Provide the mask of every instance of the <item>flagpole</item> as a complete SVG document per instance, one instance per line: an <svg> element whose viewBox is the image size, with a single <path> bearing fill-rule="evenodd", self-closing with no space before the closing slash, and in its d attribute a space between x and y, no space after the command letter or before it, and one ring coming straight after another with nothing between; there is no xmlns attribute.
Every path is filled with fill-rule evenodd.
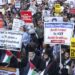
<svg viewBox="0 0 75 75"><path fill-rule="evenodd" d="M61 69L62 61L61 50L61 43L60 45L60 65L59 63L60 67L60 75L61 73Z"/></svg>

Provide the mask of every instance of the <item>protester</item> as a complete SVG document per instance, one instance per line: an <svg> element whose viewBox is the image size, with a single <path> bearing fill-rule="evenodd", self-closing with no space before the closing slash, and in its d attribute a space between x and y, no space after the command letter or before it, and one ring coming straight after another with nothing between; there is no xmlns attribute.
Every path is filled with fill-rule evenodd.
<svg viewBox="0 0 75 75"><path fill-rule="evenodd" d="M5 5L0 5L0 30L10 31L17 32L21 32L22 34L22 44L20 41L21 45L21 50L17 51L14 51L13 49L9 51L7 51L7 49L6 45L2 46L0 46L1 49L0 54L0 66L11 67L15 68L19 68L20 74L21 75L54 75L75 75L75 60L72 60L70 56L70 48L68 48L64 43L62 47L61 45L61 54L60 51L60 46L59 44L53 45L55 44L45 44L44 39L44 22L45 22L44 18L47 17L62 17L63 19L64 20L60 22L65 22L74 23L75 23L75 12L73 11L74 14L73 15L70 11L70 9L75 8L75 4L74 0L22 0L20 1L20 5L15 3L14 0L12 2L8 0ZM18 24L16 20L15 25L16 23L16 29L13 30L14 26L13 28L14 19L18 19L19 21L20 22ZM3 61L7 54L10 59L10 61L9 62L5 61ZM24 14L23 12L21 15L21 11L27 11L31 12L31 17L29 13ZM50 18L49 20L51 23L55 22L59 22L57 19L53 19L52 22ZM9 36L8 35L3 39L7 41L9 39L5 39ZM75 27L73 31L73 37L75 33ZM1 44L1 40L3 35L1 36L0 37L0 42ZM5 51L2 47L6 48ZM18 37L17 37L16 40L20 38ZM60 53L61 55L61 61L60 58ZM16 47L16 44L13 44L13 46L15 45ZM20 28L19 25L20 23ZM51 32L50 34L52 34ZM13 38L12 36L11 38ZM60 64L61 62L61 66ZM25 20L26 19L28 20ZM19 26L19 29L18 28Z"/></svg>

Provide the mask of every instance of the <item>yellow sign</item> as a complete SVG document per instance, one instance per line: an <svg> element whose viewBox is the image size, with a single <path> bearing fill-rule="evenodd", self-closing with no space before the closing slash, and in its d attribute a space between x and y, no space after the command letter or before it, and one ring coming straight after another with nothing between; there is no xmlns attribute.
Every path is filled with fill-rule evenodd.
<svg viewBox="0 0 75 75"><path fill-rule="evenodd" d="M71 42L70 49L70 57L71 59L75 59L75 38L71 38Z"/></svg>
<svg viewBox="0 0 75 75"><path fill-rule="evenodd" d="M61 13L61 5L59 4L55 4L54 7L55 11L54 9L55 13Z"/></svg>

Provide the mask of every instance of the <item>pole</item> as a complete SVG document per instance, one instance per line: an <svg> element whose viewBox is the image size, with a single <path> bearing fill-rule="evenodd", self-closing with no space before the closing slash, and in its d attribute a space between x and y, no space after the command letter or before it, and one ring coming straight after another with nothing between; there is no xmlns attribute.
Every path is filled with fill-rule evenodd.
<svg viewBox="0 0 75 75"><path fill-rule="evenodd" d="M59 63L60 67L60 73L61 75L62 64L62 60L61 49L61 43L60 45L60 65Z"/></svg>

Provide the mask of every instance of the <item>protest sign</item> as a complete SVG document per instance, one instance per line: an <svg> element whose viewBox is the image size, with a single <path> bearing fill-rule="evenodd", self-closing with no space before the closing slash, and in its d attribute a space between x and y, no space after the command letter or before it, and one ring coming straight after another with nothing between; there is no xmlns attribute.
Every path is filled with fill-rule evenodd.
<svg viewBox="0 0 75 75"><path fill-rule="evenodd" d="M15 0L8 0L8 2L7 0L8 4L15 4Z"/></svg>
<svg viewBox="0 0 75 75"><path fill-rule="evenodd" d="M42 0L36 0L37 4L42 4Z"/></svg>
<svg viewBox="0 0 75 75"><path fill-rule="evenodd" d="M0 66L0 75L19 75L19 70L18 70L15 68L8 67Z"/></svg>
<svg viewBox="0 0 75 75"><path fill-rule="evenodd" d="M0 1L0 5L3 5L3 1L1 0Z"/></svg>
<svg viewBox="0 0 75 75"><path fill-rule="evenodd" d="M16 0L15 3L15 8L20 8L21 6L21 2L18 0Z"/></svg>
<svg viewBox="0 0 75 75"><path fill-rule="evenodd" d="M30 6L28 10L29 12L30 10L33 16L35 14L37 10L36 7L35 7L31 5Z"/></svg>
<svg viewBox="0 0 75 75"><path fill-rule="evenodd" d="M16 51L20 50L22 42L22 32L12 31L8 30L10 31L3 30L0 30L0 49L3 49L8 50L6 49Z"/></svg>
<svg viewBox="0 0 75 75"><path fill-rule="evenodd" d="M70 57L71 59L75 59L75 38L71 38L71 42L70 49Z"/></svg>
<svg viewBox="0 0 75 75"><path fill-rule="evenodd" d="M75 15L75 8L71 8L70 10L70 14L71 14Z"/></svg>
<svg viewBox="0 0 75 75"><path fill-rule="evenodd" d="M0 0L0 5L2 5L6 4L6 0Z"/></svg>
<svg viewBox="0 0 75 75"><path fill-rule="evenodd" d="M70 6L75 7L75 0L66 0L65 3L68 3Z"/></svg>
<svg viewBox="0 0 75 75"><path fill-rule="evenodd" d="M20 12L22 20L26 22L24 23L32 23L32 15L31 11L25 11L23 10Z"/></svg>
<svg viewBox="0 0 75 75"><path fill-rule="evenodd" d="M44 17L44 22L63 22L63 17Z"/></svg>
<svg viewBox="0 0 75 75"><path fill-rule="evenodd" d="M51 14L50 15L51 11L49 10L42 10L42 16L45 17L49 17Z"/></svg>
<svg viewBox="0 0 75 75"><path fill-rule="evenodd" d="M62 22L58 23L59 22L55 23L51 22L53 23L50 22L45 22L44 25L44 43L47 44L59 44L70 45L70 38L72 37L74 25L71 23Z"/></svg>
<svg viewBox="0 0 75 75"><path fill-rule="evenodd" d="M3 27L4 24L2 19L0 19L0 28L4 28Z"/></svg>
<svg viewBox="0 0 75 75"><path fill-rule="evenodd" d="M19 31L20 31L20 27L24 25L24 22L22 20L18 19L14 19L13 22L12 30Z"/></svg>
<svg viewBox="0 0 75 75"><path fill-rule="evenodd" d="M60 4L56 4L54 5L55 13L58 13L58 15L61 11L61 5Z"/></svg>

